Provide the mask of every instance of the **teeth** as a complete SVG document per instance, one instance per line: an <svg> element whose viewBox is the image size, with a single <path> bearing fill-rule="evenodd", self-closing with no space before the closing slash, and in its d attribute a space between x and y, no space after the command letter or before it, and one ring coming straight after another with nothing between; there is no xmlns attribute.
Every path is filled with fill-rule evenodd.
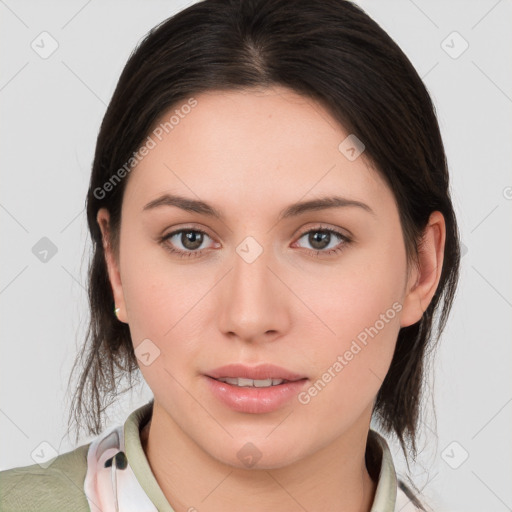
<svg viewBox="0 0 512 512"><path fill-rule="evenodd" d="M216 380L240 387L265 387L276 386L286 381L283 379L274 379L256 380L244 378L220 378Z"/></svg>

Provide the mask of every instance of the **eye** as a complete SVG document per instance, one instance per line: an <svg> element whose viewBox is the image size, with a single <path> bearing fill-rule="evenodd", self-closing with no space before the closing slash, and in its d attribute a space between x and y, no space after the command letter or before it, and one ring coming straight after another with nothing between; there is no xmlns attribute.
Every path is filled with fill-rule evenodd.
<svg viewBox="0 0 512 512"><path fill-rule="evenodd" d="M205 237L212 239L207 233L198 229L185 228L171 232L160 239L160 243L164 246L167 251L180 257L193 257L200 256L206 249L202 247L205 242ZM299 240L307 237L307 242L313 247L308 252L314 252L316 256L328 256L342 251L352 240L347 236L335 230L320 226L305 232L300 236ZM180 244L182 248L176 247ZM337 238L338 243L335 243Z"/></svg>
<svg viewBox="0 0 512 512"><path fill-rule="evenodd" d="M186 228L172 232L162 237L160 241L168 251L181 257L192 257L199 256L205 249L198 250L203 244L205 240L205 237L210 238L208 234L201 230ZM182 248L176 248L176 244L181 244Z"/></svg>
<svg viewBox="0 0 512 512"><path fill-rule="evenodd" d="M299 239L300 240L306 237L306 241L314 248L309 252L314 252L316 256L322 255L320 256L330 255L341 252L352 240L347 236L337 231L337 230L325 228L320 226L309 230L303 233ZM338 243L336 243L336 239L338 239Z"/></svg>

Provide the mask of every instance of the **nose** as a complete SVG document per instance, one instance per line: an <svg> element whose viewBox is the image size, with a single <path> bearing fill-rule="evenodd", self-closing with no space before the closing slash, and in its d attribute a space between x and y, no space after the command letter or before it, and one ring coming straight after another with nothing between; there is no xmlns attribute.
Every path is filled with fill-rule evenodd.
<svg viewBox="0 0 512 512"><path fill-rule="evenodd" d="M246 242L239 245L233 257L233 266L228 276L224 279L218 304L219 312L219 328L225 335L248 342L260 342L271 341L283 335L288 329L290 325L290 302L292 294L285 284L286 279L271 251L263 247L250 237Z"/></svg>

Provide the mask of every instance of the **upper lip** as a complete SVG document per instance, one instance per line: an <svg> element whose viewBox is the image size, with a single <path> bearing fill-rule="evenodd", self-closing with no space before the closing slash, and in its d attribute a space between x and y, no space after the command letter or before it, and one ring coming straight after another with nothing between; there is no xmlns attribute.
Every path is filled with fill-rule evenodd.
<svg viewBox="0 0 512 512"><path fill-rule="evenodd" d="M296 381L306 378L305 376L292 372L284 368L270 364L263 364L251 367L240 364L229 364L212 370L207 373L208 376L216 379L223 378L243 378L255 380L280 379L290 381Z"/></svg>

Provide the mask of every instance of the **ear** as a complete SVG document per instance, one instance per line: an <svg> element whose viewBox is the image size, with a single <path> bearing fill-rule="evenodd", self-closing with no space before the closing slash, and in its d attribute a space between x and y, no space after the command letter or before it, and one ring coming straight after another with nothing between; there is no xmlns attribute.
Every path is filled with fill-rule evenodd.
<svg viewBox="0 0 512 512"><path fill-rule="evenodd" d="M103 245L108 272L110 282L112 289L115 305L119 310L117 317L122 322L127 323L126 310L120 274L119 268L119 264L116 259L112 248L110 232L110 218L109 211L105 208L100 208L97 214L97 221L101 230L102 234ZM113 316L115 314L113 310L112 312Z"/></svg>
<svg viewBox="0 0 512 512"><path fill-rule="evenodd" d="M406 289L406 295L404 299L401 317L401 327L409 326L419 321L428 307L436 291L442 271L446 233L446 229L444 217L438 210L431 214L418 250L419 254L419 264L411 273Z"/></svg>

